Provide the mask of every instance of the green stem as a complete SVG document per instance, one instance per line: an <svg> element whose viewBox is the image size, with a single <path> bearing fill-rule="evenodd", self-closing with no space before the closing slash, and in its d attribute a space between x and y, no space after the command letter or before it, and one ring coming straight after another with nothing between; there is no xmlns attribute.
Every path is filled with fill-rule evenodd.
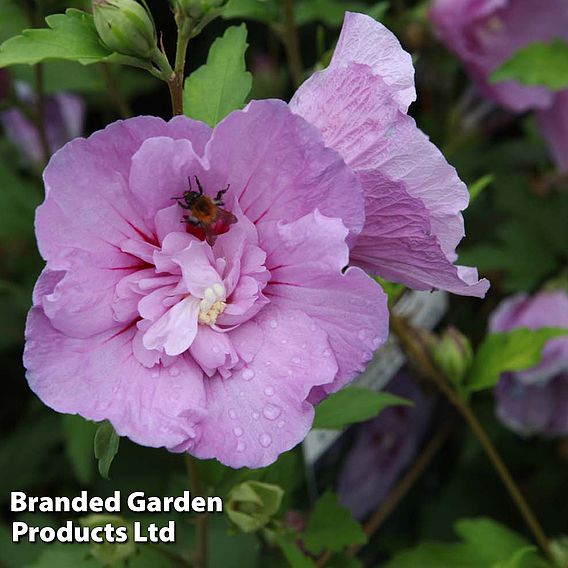
<svg viewBox="0 0 568 568"><path fill-rule="evenodd" d="M175 74L168 59L163 51L157 48L156 48L152 56L152 60L159 70L158 77L166 82L169 88L173 115L180 114L178 111L180 105L179 96L174 87L174 76Z"/></svg>
<svg viewBox="0 0 568 568"><path fill-rule="evenodd" d="M467 402L456 393L444 376L433 363L423 346L416 331L404 320L391 314L391 329L396 335L407 355L423 375L431 380L455 407L466 421L477 438L498 474L537 542L549 560L556 566L556 561L551 551L549 542L539 522L518 487L512 476L486 432Z"/></svg>
<svg viewBox="0 0 568 568"><path fill-rule="evenodd" d="M295 9L294 0L284 0L284 26L283 35L291 77L295 87L298 88L302 83L304 74L300 46L298 30L295 18Z"/></svg>
<svg viewBox="0 0 568 568"><path fill-rule="evenodd" d="M196 514L195 518L196 536L196 547L193 566L196 568L207 568L207 562L208 536L207 514ZM190 480L190 484L192 496L198 495L202 495L202 491L195 459L190 454L185 454L184 457L187 473Z"/></svg>
<svg viewBox="0 0 568 568"><path fill-rule="evenodd" d="M42 64L35 64L35 86L37 101L37 118L35 122L38 132L42 149L44 162L46 165L49 160L51 155L51 151L47 134L45 119L45 100L44 77L44 70Z"/></svg>
<svg viewBox="0 0 568 568"><path fill-rule="evenodd" d="M31 119L37 130L42 150L44 164L47 164L51 155L50 147L45 124L45 101L44 72L42 64L36 64L34 68L35 82L36 107L34 112L30 113ZM25 7L30 25L35 28L40 28L42 25L41 7L38 2L37 6L30 2L26 2Z"/></svg>
<svg viewBox="0 0 568 568"><path fill-rule="evenodd" d="M115 78L111 64L103 63L100 66L100 70L106 85L108 96L115 108L121 118L128 118L133 115L132 111L127 101L116 84Z"/></svg>

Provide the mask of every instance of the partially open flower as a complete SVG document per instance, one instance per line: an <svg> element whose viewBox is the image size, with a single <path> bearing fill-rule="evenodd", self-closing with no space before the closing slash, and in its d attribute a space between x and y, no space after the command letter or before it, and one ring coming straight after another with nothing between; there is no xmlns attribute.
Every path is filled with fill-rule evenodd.
<svg viewBox="0 0 568 568"><path fill-rule="evenodd" d="M512 80L490 85L489 75L520 49L536 42L547 42L559 38L568 42L568 3L564 0L434 0L430 14L434 27L444 43L459 56L482 93L515 113L533 110L539 111L537 118L544 136L548 140L559 167L568 170L568 91L556 93L543 86L526 86Z"/></svg>
<svg viewBox="0 0 568 568"><path fill-rule="evenodd" d="M559 337L550 340L543 349L543 355L540 364L533 368L525 371L505 374L496 388L497 414L500 419L507 427L521 435L527 436L537 434L552 436L568 434L568 337ZM522 294L517 295L504 301L492 315L490 326L491 331L496 332L508 331L518 328L538 329L544 327L557 327L568 328L568 295L561 291L539 293L533 297Z"/></svg>
<svg viewBox="0 0 568 568"><path fill-rule="evenodd" d="M338 478L338 492L342 502L357 518L362 519L387 498L393 486L414 458L428 429L434 406L434 400L424 393L414 377L404 369L389 383L385 390L414 402L414 406L399 406L386 409L376 418L356 427L355 440L344 462Z"/></svg>
<svg viewBox="0 0 568 568"><path fill-rule="evenodd" d="M34 304L27 322L25 362L29 384L44 402L61 412L78 413L92 420L110 420L118 432L139 443L221 460L232 467L267 465L303 439L312 425L315 403L356 378L388 335L387 296L361 266L419 289L439 288L482 297L489 283L477 280L476 270L453 266L456 245L464 234L460 210L466 206L469 194L455 172L404 112L414 96L411 60L387 29L368 17L349 13L331 69L315 76L300 89L290 106L278 100L255 101L224 119L214 130L182 115L166 123L157 118L141 117L114 124L88 138L76 140L57 153L45 171L46 200L37 213L36 226L40 252L48 262L34 290Z"/></svg>

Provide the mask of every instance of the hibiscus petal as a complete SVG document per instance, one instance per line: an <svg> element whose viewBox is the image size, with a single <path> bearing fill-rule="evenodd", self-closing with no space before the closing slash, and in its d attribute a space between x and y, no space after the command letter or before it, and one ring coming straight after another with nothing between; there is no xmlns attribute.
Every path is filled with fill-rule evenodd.
<svg viewBox="0 0 568 568"><path fill-rule="evenodd" d="M469 200L467 189L440 152L416 126L413 119L400 112L381 78L374 75L368 66L352 64L344 68L329 70L320 78L318 92L301 93L293 100L292 109L320 128L326 143L339 151L347 162L359 175L365 196L366 218L365 226L352 251L352 258L365 269L417 289L439 288L465 295L484 296L489 286L487 280L478 281L475 270L452 266L456 258L455 248L464 234L462 211Z"/></svg>
<svg viewBox="0 0 568 568"><path fill-rule="evenodd" d="M130 190L145 212L145 217L150 224L157 212L171 206L175 197L182 197L185 191L189 191L189 178L196 191L194 176L203 177L202 166L190 140L176 140L166 137L157 137L145 140L139 149L132 158L132 165L129 177L129 186ZM182 209L179 207L179 219L182 220Z"/></svg>
<svg viewBox="0 0 568 568"><path fill-rule="evenodd" d="M34 292L34 305L41 306L54 327L65 334L75 337L87 337L116 328L118 324L112 306L115 296L115 288L120 281L134 273L132 268L111 270L94 267L88 262L89 254L75 249L64 257L50 261L38 280Z"/></svg>
<svg viewBox="0 0 568 568"><path fill-rule="evenodd" d="M243 111L233 112L217 126L205 152L211 169L207 174L207 183L203 185L211 191L223 188L230 184L226 202L236 198L245 215L254 223L260 220L279 220L292 221L318 208L326 215L341 218L352 234L359 233L364 221L364 207L360 186L356 177L335 151L325 147L318 131L300 117L293 114L285 103L276 100L252 101Z"/></svg>
<svg viewBox="0 0 568 568"><path fill-rule="evenodd" d="M208 403L208 415L202 424L201 440L191 453L202 459L214 458L231 467L263 467L275 461L281 453L292 448L305 437L313 421L314 409L306 400L313 387L331 382L338 370L325 333L303 312L290 310L284 311L268 306L256 318L256 322L239 326L240 333L245 328L254 335L261 336L255 343L261 345L252 362L246 367L226 379L216 375L204 381Z"/></svg>
<svg viewBox="0 0 568 568"><path fill-rule="evenodd" d="M191 345L198 331L199 300L192 297L188 297L173 306L148 329L143 338L143 343L146 348L150 350L159 349L164 351L167 355L174 356L179 355L186 351Z"/></svg>
<svg viewBox="0 0 568 568"><path fill-rule="evenodd" d="M198 424L205 414L202 374L191 360L179 358L174 367L149 369L141 365L132 354L132 341L137 327L131 327L118 334L104 334L88 339L70 338L55 330L40 308L33 308L28 317L26 328L26 346L24 354L24 363L27 369L27 379L32 389L46 404L59 412L77 413L93 421L110 420L119 434L126 436L143 445L172 447L182 444L190 447L199 434Z"/></svg>
<svg viewBox="0 0 568 568"><path fill-rule="evenodd" d="M265 290L267 297L275 304L287 310L294 309L304 311L326 332L339 366L338 374L333 383L324 385L326 392L333 392L352 380L361 371L372 357L374 351L387 340L389 315L386 296L379 285L360 269L350 268L342 272L348 261L348 248L345 242L347 231L340 220L327 218L316 212L290 224L266 223L258 227L262 245L267 253L267 267L271 273L271 280Z"/></svg>
<svg viewBox="0 0 568 568"><path fill-rule="evenodd" d="M403 49L395 35L387 28L370 16L358 13L346 12L341 34L332 59L329 68L346 66L353 62L368 65L374 74L381 77L389 89L402 111L406 111L411 103L416 99L416 93L414 85L414 69L411 55ZM307 85L300 87L300 91L307 86Z"/></svg>
<svg viewBox="0 0 568 568"><path fill-rule="evenodd" d="M205 290L216 284L223 286L222 281L213 265L215 260L212 253L211 248L207 243L199 241L192 241L188 247L172 256L172 261L180 267L184 283L187 289L192 295L201 299L205 297Z"/></svg>
<svg viewBox="0 0 568 568"><path fill-rule="evenodd" d="M548 109L540 111L537 115L537 120L539 128L543 136L547 141L559 169L563 172L568 172L568 90L564 90L556 95L553 105Z"/></svg>
<svg viewBox="0 0 568 568"><path fill-rule="evenodd" d="M139 117L125 121L119 121L85 139L76 139L68 144L54 155L45 171L46 200L38 209L36 217L36 229L40 251L45 260L59 255L62 251L79 248L91 252L93 264L104 267L123 266L125 256L116 246L127 238L152 239L151 227L144 221L139 201L132 196L127 184L131 159L147 138L159 136L176 136L192 132L197 140L203 142L205 136L204 125L186 118L187 125L182 126L179 120L171 125L156 117Z"/></svg>
<svg viewBox="0 0 568 568"><path fill-rule="evenodd" d="M190 348L190 353L207 375L212 376L218 368L229 369L238 361L238 356L233 346L228 334L215 331L208 326L201 326L200 330Z"/></svg>

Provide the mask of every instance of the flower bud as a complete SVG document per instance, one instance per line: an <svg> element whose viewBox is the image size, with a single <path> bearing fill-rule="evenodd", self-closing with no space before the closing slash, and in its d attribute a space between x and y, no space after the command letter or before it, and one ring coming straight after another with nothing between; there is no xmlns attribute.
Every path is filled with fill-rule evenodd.
<svg viewBox="0 0 568 568"><path fill-rule="evenodd" d="M125 542L114 542L107 540L105 531L103 534L101 543L91 541L90 548L91 555L105 566L112 566L118 564L123 565L124 561L133 556L136 552L136 545L130 537ZM82 527L87 527L92 530L97 527L105 527L110 524L115 530L120 527L124 527L123 534L132 533L132 524L121 517L114 515L93 514L79 519L79 522Z"/></svg>
<svg viewBox="0 0 568 568"><path fill-rule="evenodd" d="M228 0L173 0L174 9L177 14L188 20L194 33L198 33L204 26L220 15L223 7L227 4Z"/></svg>
<svg viewBox="0 0 568 568"><path fill-rule="evenodd" d="M145 8L135 0L93 0L94 23L100 38L105 46L109 49L120 54L145 59L149 59L157 44L155 27L152 19Z"/></svg>
<svg viewBox="0 0 568 568"><path fill-rule="evenodd" d="M248 481L236 486L231 490L226 511L228 516L234 524L246 533L255 531L266 525L277 512L280 506L284 492L281 487L271 484L254 481Z"/></svg>
<svg viewBox="0 0 568 568"><path fill-rule="evenodd" d="M438 367L442 370L449 380L456 384L461 383L473 360L473 351L469 339L453 327L448 327L444 332L440 339L431 346L431 354Z"/></svg>

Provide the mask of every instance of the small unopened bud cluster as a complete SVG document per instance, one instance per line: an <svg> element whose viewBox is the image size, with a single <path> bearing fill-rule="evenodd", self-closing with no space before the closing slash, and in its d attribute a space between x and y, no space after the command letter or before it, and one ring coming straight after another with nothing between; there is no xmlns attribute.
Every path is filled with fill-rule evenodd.
<svg viewBox="0 0 568 568"><path fill-rule="evenodd" d="M102 43L110 50L123 55L144 59L150 59L157 46L157 36L154 23L146 8L135 0L93 0L94 23Z"/></svg>

